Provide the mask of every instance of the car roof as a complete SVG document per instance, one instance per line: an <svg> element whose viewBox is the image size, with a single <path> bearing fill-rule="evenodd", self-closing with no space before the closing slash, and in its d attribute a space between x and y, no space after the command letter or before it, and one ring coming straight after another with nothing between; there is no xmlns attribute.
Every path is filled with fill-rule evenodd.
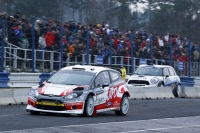
<svg viewBox="0 0 200 133"><path fill-rule="evenodd" d="M154 65L143 64L141 65L139 65L139 67L143 67L148 66L160 68L164 68L168 67L169 68L173 68L171 66L167 65L156 65L152 64Z"/></svg>
<svg viewBox="0 0 200 133"><path fill-rule="evenodd" d="M68 66L61 69L62 70L80 70L96 73L100 73L101 71L108 70L112 70L116 71L116 70L109 68L101 66L97 66L85 65L75 65L71 66Z"/></svg>

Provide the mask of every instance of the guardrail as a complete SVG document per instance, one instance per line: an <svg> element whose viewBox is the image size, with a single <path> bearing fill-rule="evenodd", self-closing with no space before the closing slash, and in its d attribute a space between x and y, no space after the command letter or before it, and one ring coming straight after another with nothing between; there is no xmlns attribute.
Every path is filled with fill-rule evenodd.
<svg viewBox="0 0 200 133"><path fill-rule="evenodd" d="M0 88L29 88L33 86L38 85L49 78L52 75L49 73L5 73L1 72L0 75Z"/></svg>
<svg viewBox="0 0 200 133"><path fill-rule="evenodd" d="M29 90L32 86L38 85L49 78L52 75L49 73L0 73L0 105L18 104L22 104L27 103L27 97ZM148 88L141 87L137 87L135 88L129 89L131 95L130 99L157 99L174 98L171 87L157 87L159 88L154 87ZM200 85L200 78L182 77L180 77L182 83L183 93L183 97L188 98L199 98L200 96Z"/></svg>

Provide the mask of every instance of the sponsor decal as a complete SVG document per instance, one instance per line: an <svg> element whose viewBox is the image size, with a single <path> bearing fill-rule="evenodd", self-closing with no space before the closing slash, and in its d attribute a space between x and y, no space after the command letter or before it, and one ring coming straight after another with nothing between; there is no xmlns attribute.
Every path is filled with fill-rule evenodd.
<svg viewBox="0 0 200 133"><path fill-rule="evenodd" d="M105 102L106 101L104 97L97 97L95 101L95 104L100 104Z"/></svg>
<svg viewBox="0 0 200 133"><path fill-rule="evenodd" d="M111 106L112 104L112 102L108 102L107 105L107 106Z"/></svg>
<svg viewBox="0 0 200 133"><path fill-rule="evenodd" d="M107 101L116 97L116 93L117 89L115 88L110 88L108 91L108 96Z"/></svg>
<svg viewBox="0 0 200 133"><path fill-rule="evenodd" d="M96 95L101 94L104 92L103 88L99 87L101 88L95 88L94 91Z"/></svg>
<svg viewBox="0 0 200 133"><path fill-rule="evenodd" d="M113 103L114 108L115 107L119 107L120 105L121 104L116 101L117 102Z"/></svg>
<svg viewBox="0 0 200 133"><path fill-rule="evenodd" d="M82 102L75 102L71 103L65 103L65 105L69 106L78 105L82 105L84 103Z"/></svg>

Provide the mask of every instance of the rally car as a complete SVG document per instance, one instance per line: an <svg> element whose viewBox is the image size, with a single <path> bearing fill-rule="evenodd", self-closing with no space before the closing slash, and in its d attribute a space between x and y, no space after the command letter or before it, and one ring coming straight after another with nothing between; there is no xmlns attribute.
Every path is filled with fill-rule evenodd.
<svg viewBox="0 0 200 133"><path fill-rule="evenodd" d="M170 86L172 87L172 91L175 97L177 97L181 96L181 91L182 93L181 86L181 82L179 76L178 77L173 67L165 65L157 65L149 64L151 65L144 64L142 65L140 65L132 75L128 78L127 83L128 88L139 87L137 86L144 87L157 87L166 86Z"/></svg>
<svg viewBox="0 0 200 133"><path fill-rule="evenodd" d="M120 72L116 71L116 70L104 67L93 66L87 65L74 65L76 66L71 66L63 68L57 72L39 86L32 87L28 95L28 104L26 110L32 114L39 114L40 112L68 114L79 114L85 116L89 116L87 117L93 116L97 113L107 111L115 111L115 115L127 115L129 108L129 101L128 97L130 96L128 89L127 89L125 80L121 76Z"/></svg>

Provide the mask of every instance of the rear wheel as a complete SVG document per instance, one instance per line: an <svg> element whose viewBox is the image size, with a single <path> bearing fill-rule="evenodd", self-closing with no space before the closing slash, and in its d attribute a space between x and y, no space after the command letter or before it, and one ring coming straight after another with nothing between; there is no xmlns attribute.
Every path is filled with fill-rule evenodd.
<svg viewBox="0 0 200 133"><path fill-rule="evenodd" d="M127 95L123 95L121 103L121 106L119 111L115 111L115 114L120 116L124 116L128 113L129 107L129 100Z"/></svg>
<svg viewBox="0 0 200 133"><path fill-rule="evenodd" d="M181 87L180 85L177 85L176 92L176 97L181 97L182 92Z"/></svg>
<svg viewBox="0 0 200 133"><path fill-rule="evenodd" d="M89 95L86 100L85 103L83 116L90 117L91 117L94 111L94 101L93 96Z"/></svg>

